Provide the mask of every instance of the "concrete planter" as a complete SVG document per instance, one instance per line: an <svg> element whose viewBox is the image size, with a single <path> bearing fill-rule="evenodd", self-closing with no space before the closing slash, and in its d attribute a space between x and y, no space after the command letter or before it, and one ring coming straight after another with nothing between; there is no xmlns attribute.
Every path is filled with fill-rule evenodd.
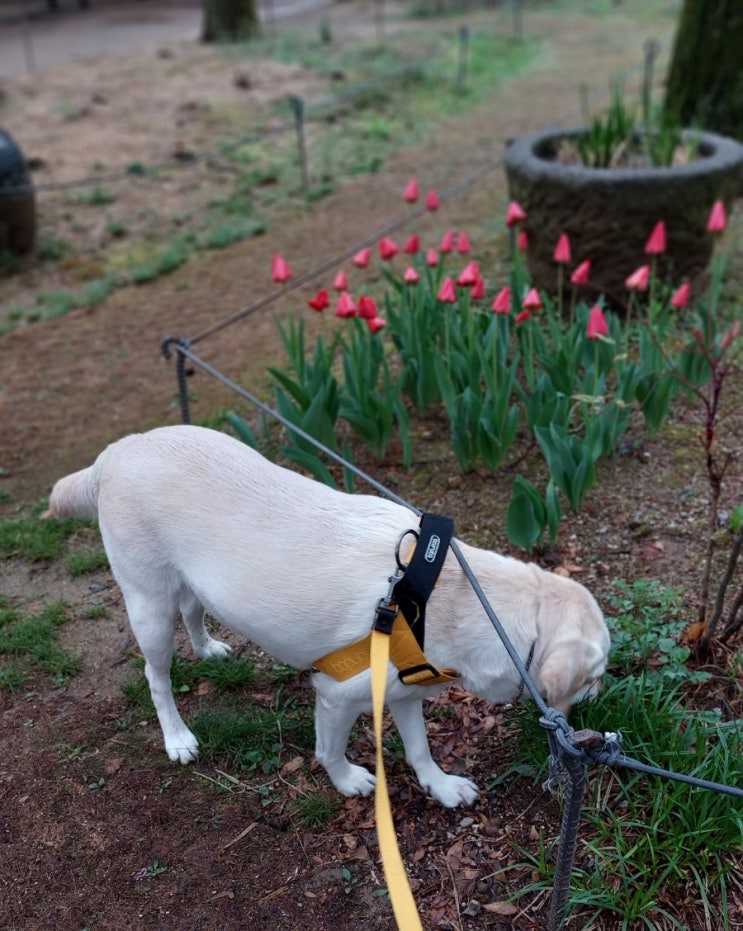
<svg viewBox="0 0 743 931"><path fill-rule="evenodd" d="M7 131L0 127L0 250L20 255L30 252L34 246L36 234L36 220L35 197L21 150Z"/></svg>
<svg viewBox="0 0 743 931"><path fill-rule="evenodd" d="M743 189L743 146L731 139L710 133L686 132L685 138L698 140L696 159L684 165L665 168L633 168L601 169L565 164L556 159L561 140L580 135L581 130L561 133L549 130L519 138L509 146L505 160L510 196L521 204L528 216L526 227L529 236L528 267L536 285L554 294L557 286L557 267L552 258L559 235L565 231L570 237L573 261L571 269L585 259L591 259L591 285L584 294L590 300L604 293L609 300L620 304L626 299L625 278L648 259L643 248L656 222L665 220L669 250L658 261L658 273L676 285L687 279L699 287L713 252L714 240L705 228L713 201L722 199L728 208Z"/></svg>

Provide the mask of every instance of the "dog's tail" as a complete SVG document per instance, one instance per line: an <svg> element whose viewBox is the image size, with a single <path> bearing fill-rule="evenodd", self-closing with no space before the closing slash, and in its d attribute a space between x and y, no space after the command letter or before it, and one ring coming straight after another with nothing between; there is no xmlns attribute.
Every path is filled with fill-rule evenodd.
<svg viewBox="0 0 743 931"><path fill-rule="evenodd" d="M96 519L98 515L98 499L100 479L100 457L92 466L64 477L56 482L51 493L48 510L42 514L42 518L54 518L58 519L73 518L89 518Z"/></svg>

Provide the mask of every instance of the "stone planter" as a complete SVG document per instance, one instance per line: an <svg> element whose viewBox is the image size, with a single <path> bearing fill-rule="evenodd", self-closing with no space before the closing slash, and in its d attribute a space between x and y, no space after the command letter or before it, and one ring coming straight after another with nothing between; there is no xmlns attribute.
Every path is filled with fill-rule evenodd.
<svg viewBox="0 0 743 931"><path fill-rule="evenodd" d="M668 253L658 258L658 273L676 285L687 279L699 288L714 248L713 237L705 230L711 206L719 198L729 207L743 189L743 147L734 140L711 133L685 132L684 138L698 140L697 157L685 165L662 168L592 168L558 162L557 155L561 140L580 135L581 131L560 132L549 130L519 138L508 147L505 162L510 196L521 204L528 216L525 226L529 238L528 265L534 283L553 294L557 287L557 267L552 257L559 235L565 231L570 237L573 261L570 270L585 259L591 259L591 283L584 296L590 300L603 293L609 301L621 305L626 299L625 278L648 259L643 249L656 222L666 221Z"/></svg>
<svg viewBox="0 0 743 931"><path fill-rule="evenodd" d="M35 197L21 150L7 131L0 127L0 250L20 255L31 251L34 245L36 233L36 220Z"/></svg>

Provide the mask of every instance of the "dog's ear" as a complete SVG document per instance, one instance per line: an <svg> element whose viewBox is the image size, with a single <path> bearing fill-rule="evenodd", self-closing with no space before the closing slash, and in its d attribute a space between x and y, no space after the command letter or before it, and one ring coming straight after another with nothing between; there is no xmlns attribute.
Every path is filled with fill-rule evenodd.
<svg viewBox="0 0 743 931"><path fill-rule="evenodd" d="M575 694L587 680L591 669L594 650L584 640L571 640L558 644L544 659L539 670L539 674L549 705L566 714L570 710Z"/></svg>

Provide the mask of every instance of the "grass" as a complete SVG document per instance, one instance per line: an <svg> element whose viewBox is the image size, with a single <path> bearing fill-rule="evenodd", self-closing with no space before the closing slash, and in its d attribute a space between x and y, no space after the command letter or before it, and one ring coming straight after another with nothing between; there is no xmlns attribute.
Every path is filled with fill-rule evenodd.
<svg viewBox="0 0 743 931"><path fill-rule="evenodd" d="M82 526L91 526L85 522L77 520L41 520L35 516L0 520L0 560L19 558L34 562L56 559L63 553L66 541L77 533Z"/></svg>
<svg viewBox="0 0 743 931"><path fill-rule="evenodd" d="M270 773L280 767L282 755L287 749L311 757L314 738L311 708L288 687L297 672L281 665L267 670L258 670L253 660L232 656L217 660L186 661L175 655L171 669L172 690L182 698L184 716L200 741L200 759L218 764L221 768L246 773ZM138 720L155 714L141 660L138 673L121 687L132 718ZM252 692L273 694L273 704L269 707L252 696Z"/></svg>
<svg viewBox="0 0 743 931"><path fill-rule="evenodd" d="M737 859L743 840L743 816L726 795L617 768L603 769L592 782L577 859L591 866L575 875L569 907L578 913L575 926L588 930L613 915L622 929L685 928L674 916L675 904L691 897L702 904L720 931L731 928L728 893L735 878ZM687 668L688 650L678 644L679 625L677 614L680 593L642 580L632 585L619 585L613 604L618 613L611 619L612 643L608 681L597 700L577 707L573 726L601 731L622 731L624 755L650 765L727 785L740 785L743 772L743 726L740 721L724 722L717 710L707 711L695 688L711 676ZM537 779L545 778L544 737L532 711L519 715L519 751L512 771L537 773ZM519 895L553 887L555 846L543 839L537 852L520 851L525 858L517 867L538 871L539 879L521 890ZM741 696L741 682L732 680L727 685Z"/></svg>
<svg viewBox="0 0 743 931"><path fill-rule="evenodd" d="M57 630L71 618L69 607L61 601L50 604L37 613L28 613L13 605L9 599L0 596L0 691L16 692L26 687L34 673L39 671L49 674L56 685L64 685L79 671L79 659L57 645ZM90 526L89 522L74 520L42 520L36 515L0 521L0 560L20 559L33 563L50 562L64 557L70 540ZM105 555L101 548L88 548L71 551L67 556L67 570L72 576L103 568L108 564Z"/></svg>
<svg viewBox="0 0 743 931"><path fill-rule="evenodd" d="M40 671L49 674L56 685L66 685L70 678L78 672L80 663L79 659L59 647L56 641L58 628L71 618L69 608L62 600L46 606L37 614L26 614L12 606L9 600L0 597L0 691L15 692L24 689L33 674Z"/></svg>

